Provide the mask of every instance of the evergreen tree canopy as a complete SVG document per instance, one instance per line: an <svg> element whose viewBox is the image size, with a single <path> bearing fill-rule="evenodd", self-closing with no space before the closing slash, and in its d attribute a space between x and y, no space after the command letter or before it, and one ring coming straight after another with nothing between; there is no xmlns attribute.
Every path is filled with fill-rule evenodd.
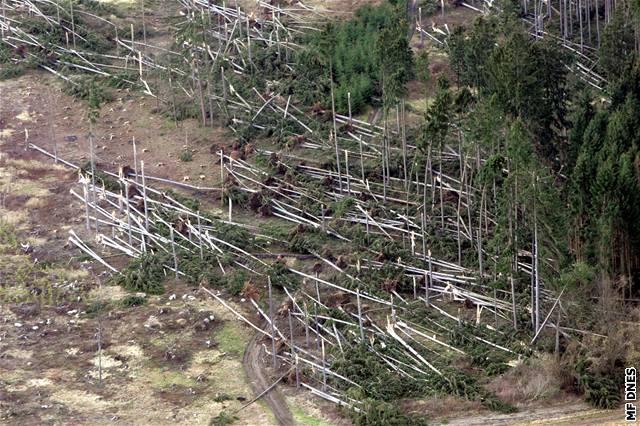
<svg viewBox="0 0 640 426"><path fill-rule="evenodd" d="M405 94L405 85L412 72L412 54L407 39L408 27L404 18L405 8L404 1L396 2L386 1L377 6L365 6L357 10L352 19L332 24L327 24L321 32L310 34L306 44L306 48L297 53L298 73L295 84L299 89L295 91L304 95L311 94L310 99L302 99L311 102L320 102L325 105L330 105L330 90L328 83L332 73L335 84L335 93L336 109L340 112L346 113L348 109L348 93L351 93L352 112L357 112L376 97L381 97L383 89L383 75L386 80L385 85L390 95L390 100L397 99Z"/></svg>

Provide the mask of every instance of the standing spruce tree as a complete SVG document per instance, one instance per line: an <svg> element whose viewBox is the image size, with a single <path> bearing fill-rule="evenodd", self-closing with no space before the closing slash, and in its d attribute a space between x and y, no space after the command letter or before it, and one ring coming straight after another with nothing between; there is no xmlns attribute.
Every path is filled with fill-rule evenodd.
<svg viewBox="0 0 640 426"><path fill-rule="evenodd" d="M383 28L379 35L377 45L377 56L380 66L380 80L382 89L384 129L383 140L383 168L384 194L386 200L386 183L390 177L390 156L388 126L388 118L390 109L396 105L407 93L406 84L411 76L413 65L413 57L407 38L407 26L396 5L396 25Z"/></svg>
<svg viewBox="0 0 640 426"><path fill-rule="evenodd" d="M640 263L640 179L640 92L629 91L623 104L612 105L610 109L596 113L583 133L582 141L571 178L571 203L577 232L571 244L577 259L598 263L609 278L622 277L628 284L628 291L631 295L636 289L634 285ZM636 79L637 76L629 75L627 79Z"/></svg>

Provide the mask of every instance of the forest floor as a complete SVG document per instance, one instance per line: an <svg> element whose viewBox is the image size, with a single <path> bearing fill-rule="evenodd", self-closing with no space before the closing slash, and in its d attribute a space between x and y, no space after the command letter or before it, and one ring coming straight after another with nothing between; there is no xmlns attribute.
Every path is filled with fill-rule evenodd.
<svg viewBox="0 0 640 426"><path fill-rule="evenodd" d="M0 408L0 423L29 425L65 422L76 424L206 424L221 411L238 418L237 424L276 424L275 418L261 400L233 414L255 395L242 368L243 354L251 333L222 306L182 283L170 284L163 296L147 296L141 306L129 306L132 296L118 287L107 285L101 268L81 256L79 251L66 242L70 228L85 238L82 206L68 191L77 184L77 174L32 150L25 151L25 134L29 141L52 151L50 122L59 141L66 136L69 141L58 147L60 156L80 163L86 157L84 106L73 98L55 91L53 107L45 101L51 81L48 76L36 73L19 79L0 82L3 101L0 107L0 187L2 191L2 210L0 216ZM141 108L131 115L136 103L117 100L105 107L108 113L94 131L107 147L101 151L101 162L106 166L118 164L120 155L132 155L126 117L162 121ZM161 160L174 166L153 166L149 169L161 176L188 175L195 162L171 162L166 154L182 147L181 130L171 130L163 141L156 125L139 126L139 122L134 126L140 141L140 156L150 164ZM287 400L297 424L330 424L323 413L336 412L331 406L318 410L323 404L287 393ZM102 334L102 382L98 375L98 330ZM110 262L118 266L124 265L125 259L111 258ZM121 124L111 126L106 120Z"/></svg>

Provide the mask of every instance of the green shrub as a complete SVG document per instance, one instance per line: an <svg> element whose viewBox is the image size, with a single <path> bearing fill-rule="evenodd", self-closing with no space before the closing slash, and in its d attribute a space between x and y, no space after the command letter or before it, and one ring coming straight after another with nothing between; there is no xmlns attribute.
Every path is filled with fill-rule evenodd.
<svg viewBox="0 0 640 426"><path fill-rule="evenodd" d="M141 296L133 295L129 295L131 296L127 296L121 300L120 301L120 306L127 308L138 306L140 306L146 303L146 298Z"/></svg>
<svg viewBox="0 0 640 426"><path fill-rule="evenodd" d="M225 393L220 393L215 396L214 399L215 402L222 402L230 400L232 400L232 397L229 395Z"/></svg>
<svg viewBox="0 0 640 426"><path fill-rule="evenodd" d="M188 208L194 211L199 211L200 207L200 203L198 199L192 197L186 196L173 190L169 189L164 191L165 194L174 200Z"/></svg>
<svg viewBox="0 0 640 426"><path fill-rule="evenodd" d="M183 150L185 151L182 151L179 157L180 161L185 162L190 162L193 160L193 156L192 152L188 150Z"/></svg>
<svg viewBox="0 0 640 426"><path fill-rule="evenodd" d="M590 375L583 375L581 379L581 384L585 393L585 400L594 407L601 409L612 409L618 406L621 400L620 396L621 390L618 381L609 377Z"/></svg>
<svg viewBox="0 0 640 426"><path fill-rule="evenodd" d="M100 313L107 310L109 307L109 303L105 301L95 301L91 303L86 307L85 311L88 316L92 318L96 316Z"/></svg>
<svg viewBox="0 0 640 426"><path fill-rule="evenodd" d="M106 90L104 85L99 80L99 79L93 76L78 76L71 78L71 82L65 82L63 89L64 92L69 95L88 102L93 101L97 103L98 105L113 100L112 95Z"/></svg>
<svg viewBox="0 0 640 426"><path fill-rule="evenodd" d="M234 296L239 295L243 288L246 281L248 281L248 276L246 271L242 270L236 270L225 275L222 281L223 286L228 293Z"/></svg>
<svg viewBox="0 0 640 426"><path fill-rule="evenodd" d="M105 189L117 193L121 188L119 183L117 179L104 173L103 171L97 169L95 170L96 178L96 186L104 185ZM88 159L81 167L81 170L86 174L90 174L91 170L91 163Z"/></svg>
<svg viewBox="0 0 640 426"><path fill-rule="evenodd" d="M247 202L249 198L246 192L239 187L235 185L226 188L224 192L224 196L223 203L227 206L230 198L234 207L239 207L244 206Z"/></svg>
<svg viewBox="0 0 640 426"><path fill-rule="evenodd" d="M401 411L397 404L395 404L369 399L364 402L360 412L352 412L352 418L356 426L384 425L385 426L403 426L407 425L418 426L426 426L427 423L423 416L418 415L406 414Z"/></svg>
<svg viewBox="0 0 640 426"><path fill-rule="evenodd" d="M169 259L169 256L163 253L158 253L154 254L146 253L133 260L114 279L115 283L133 292L142 292L150 294L162 294L164 290L163 282L165 278L164 265Z"/></svg>
<svg viewBox="0 0 640 426"><path fill-rule="evenodd" d="M226 426L231 424L237 420L239 419L237 417L230 414L227 414L225 411L221 411L218 415L210 420L209 425L210 426Z"/></svg>
<svg viewBox="0 0 640 426"><path fill-rule="evenodd" d="M8 63L6 64L0 65L0 81L18 77L25 73L25 67L19 64L14 64Z"/></svg>

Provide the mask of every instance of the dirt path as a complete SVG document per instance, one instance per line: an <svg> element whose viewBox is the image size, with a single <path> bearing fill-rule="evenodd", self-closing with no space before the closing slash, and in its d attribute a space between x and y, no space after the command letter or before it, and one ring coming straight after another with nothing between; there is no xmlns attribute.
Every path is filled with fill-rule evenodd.
<svg viewBox="0 0 640 426"><path fill-rule="evenodd" d="M256 333L248 343L244 353L243 362L243 367L248 378L249 383L256 396L260 394L271 385L264 373L264 366L262 360L262 347L259 343L262 334ZM292 414L285 400L276 387L274 387L262 397L273 413L276 419L280 425L290 426L295 424Z"/></svg>
<svg viewBox="0 0 640 426"><path fill-rule="evenodd" d="M614 410L597 410L582 402L532 408L509 414L479 414L456 418L450 418L437 424L445 424L452 426L508 425L573 425L577 426L598 425L613 425L624 424L622 409Z"/></svg>

